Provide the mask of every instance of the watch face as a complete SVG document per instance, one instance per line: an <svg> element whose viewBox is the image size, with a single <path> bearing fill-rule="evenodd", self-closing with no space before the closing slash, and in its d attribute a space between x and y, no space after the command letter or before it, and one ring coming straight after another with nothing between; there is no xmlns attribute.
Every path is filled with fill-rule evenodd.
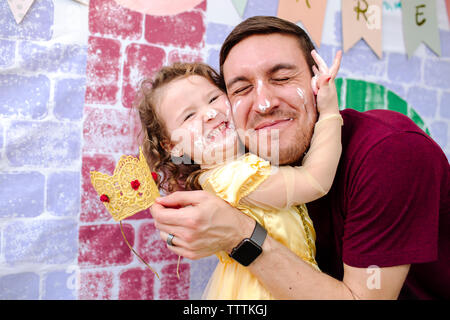
<svg viewBox="0 0 450 320"><path fill-rule="evenodd" d="M263 249L249 239L244 239L240 244L239 246L234 249L231 255L232 258L241 264L245 266L247 266L252 262L261 254L262 250Z"/></svg>

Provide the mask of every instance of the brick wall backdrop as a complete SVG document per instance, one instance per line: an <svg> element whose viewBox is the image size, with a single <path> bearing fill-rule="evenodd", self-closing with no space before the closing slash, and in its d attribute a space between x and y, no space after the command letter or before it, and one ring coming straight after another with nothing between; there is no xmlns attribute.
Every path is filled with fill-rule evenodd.
<svg viewBox="0 0 450 320"><path fill-rule="evenodd" d="M111 174L121 154L137 154L136 134L139 129L130 108L140 80L151 75L161 66L178 60L205 61L217 68L219 49L227 34L243 19L256 15L276 15L278 0L249 0L241 18L229 0L206 0L192 10L170 17L160 17L145 15L117 6L113 0L90 0L90 7L83 7L70 0L37 0L21 25L16 25L5 0L0 3L0 299L198 299L216 262L215 257L194 261L181 259L181 280L176 277L177 257L167 250L154 227L150 211L142 212L124 221L124 231L131 244L160 273L161 281L136 258L123 241L118 224L111 219L90 184L89 171L95 170ZM397 40L401 37L401 21L396 0L384 0L384 34L383 59L379 59L362 40L345 54L340 72L339 92L342 104L357 103L363 109L376 107L393 108L410 115L428 131L450 157L450 29L442 0L438 0L442 57L438 57L422 44L410 60ZM320 53L329 64L342 43L339 1L328 1ZM367 102L365 97L379 102L379 107Z"/></svg>
<svg viewBox="0 0 450 320"><path fill-rule="evenodd" d="M90 183L90 171L95 170L111 174L121 154L135 154L138 148L136 137L139 127L130 111L140 80L151 76L162 66L178 60L202 60L202 50L204 46L206 0L190 11L167 17L145 15L119 6L112 0L91 0L89 8L89 31L83 131L82 163L81 178L82 184L78 262L81 269L81 285L77 296L81 299L188 299L190 284L190 264L182 259L179 281L176 272L178 257L169 251L159 237L148 210L125 220L124 229L128 241L161 276L161 281L148 270L128 248L122 238L119 225L111 219Z"/></svg>

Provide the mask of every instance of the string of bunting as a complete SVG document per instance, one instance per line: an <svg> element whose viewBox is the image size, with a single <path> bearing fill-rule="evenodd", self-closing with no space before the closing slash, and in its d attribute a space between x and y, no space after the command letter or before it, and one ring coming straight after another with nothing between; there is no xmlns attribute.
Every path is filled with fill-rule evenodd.
<svg viewBox="0 0 450 320"><path fill-rule="evenodd" d="M342 20L343 48L345 53L356 44L359 40L364 39L368 45L381 60L382 56L382 22L383 0L342 0ZM412 56L419 45L423 42L440 57L441 53L440 38L438 24L436 0L400 0L395 4L402 9L402 24L405 47L408 57ZM317 46L320 47L323 27L328 0L279 0L277 16L294 23L301 22ZM148 14L159 15L173 15L192 8L199 4L203 0L179 0L175 1L155 0L150 2L139 0L114 0L119 4L128 8ZM36 0L7 0L17 24L21 23L27 13ZM243 17L249 0L230 0L241 18ZM445 0L448 16L450 22L450 0ZM72 0L86 5L87 0Z"/></svg>
<svg viewBox="0 0 450 320"><path fill-rule="evenodd" d="M359 40L364 39L368 45L381 60L382 56L382 13L384 4L382 0L342 0L342 20L343 48L345 53L356 44ZM400 0L394 5L401 8L403 32L406 52L410 58L422 41L439 56L441 55L440 40L438 24L436 0ZM327 0L279 0L277 16L294 23L301 22L317 46L320 47L324 21L327 4ZM248 0L231 0L240 16L243 17ZM445 0L448 16L450 22L450 0Z"/></svg>

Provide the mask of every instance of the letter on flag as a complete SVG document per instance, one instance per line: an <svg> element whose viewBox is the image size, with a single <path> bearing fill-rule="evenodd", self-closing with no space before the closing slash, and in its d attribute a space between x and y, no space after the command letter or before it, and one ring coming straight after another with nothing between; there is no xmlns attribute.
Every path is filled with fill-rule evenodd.
<svg viewBox="0 0 450 320"><path fill-rule="evenodd" d="M344 52L346 52L357 43L360 39L364 39L369 46L376 53L379 58L382 58L382 0L342 0L342 17L343 39L343 44Z"/></svg>
<svg viewBox="0 0 450 320"><path fill-rule="evenodd" d="M408 57L411 57L421 42L426 43L439 57L441 54L441 50L437 16L436 0L402 0L402 20L405 45Z"/></svg>

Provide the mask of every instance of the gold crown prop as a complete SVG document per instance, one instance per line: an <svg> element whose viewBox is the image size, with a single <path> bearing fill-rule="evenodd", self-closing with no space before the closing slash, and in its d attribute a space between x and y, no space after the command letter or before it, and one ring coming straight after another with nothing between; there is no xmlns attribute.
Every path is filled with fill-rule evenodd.
<svg viewBox="0 0 450 320"><path fill-rule="evenodd" d="M92 185L99 195L101 200L115 221L120 221L148 208L153 204L155 199L160 196L158 189L141 148L139 148L140 153L139 158L123 155L116 166L113 176L94 171L90 172Z"/></svg>
<svg viewBox="0 0 450 320"><path fill-rule="evenodd" d="M159 277L158 273L149 266L147 262L132 248L125 236L122 225L122 220L148 208L153 204L156 198L160 196L155 180L154 173L150 171L144 155L141 148L139 148L139 158L125 155L121 156L112 176L94 171L90 172L91 180L93 186L105 206L115 221L119 221L122 235L126 243L132 252L151 270Z"/></svg>

